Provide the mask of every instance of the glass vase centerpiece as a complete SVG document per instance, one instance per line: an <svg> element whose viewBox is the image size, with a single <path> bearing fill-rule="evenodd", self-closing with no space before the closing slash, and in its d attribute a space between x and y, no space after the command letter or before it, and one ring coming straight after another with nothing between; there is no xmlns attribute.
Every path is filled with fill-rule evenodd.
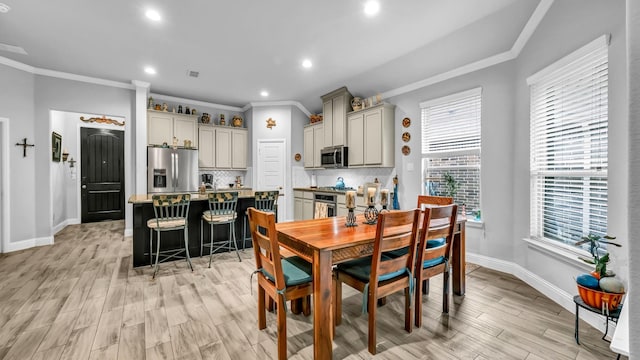
<svg viewBox="0 0 640 360"><path fill-rule="evenodd" d="M373 225L377 223L378 211L375 207L376 203L377 196L379 188L379 183L366 183L364 190L364 196L366 196L366 201L367 207L364 212L365 220L365 224Z"/></svg>
<svg viewBox="0 0 640 360"><path fill-rule="evenodd" d="M350 227L357 226L354 210L356 206L356 191L349 190L351 191L346 191L345 196L345 205L348 210L345 226Z"/></svg>

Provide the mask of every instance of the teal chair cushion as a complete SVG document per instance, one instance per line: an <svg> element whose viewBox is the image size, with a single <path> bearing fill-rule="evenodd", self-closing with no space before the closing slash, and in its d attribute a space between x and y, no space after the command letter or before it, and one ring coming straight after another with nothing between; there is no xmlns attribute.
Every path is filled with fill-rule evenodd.
<svg viewBox="0 0 640 360"><path fill-rule="evenodd" d="M281 260L283 273L285 281L285 286L293 286L307 283L312 281L312 265L300 257L294 256L293 257L285 258ZM275 283L275 278L271 274L264 270L261 272L271 281Z"/></svg>
<svg viewBox="0 0 640 360"><path fill-rule="evenodd" d="M363 258L354 260L343 263L338 265L338 270L348 274L359 280L363 282L369 282L371 271L372 259L370 256ZM402 269L397 271L385 274L379 276L378 280L382 281L391 279L401 275L406 275L406 269ZM383 254L381 259L392 259L387 254Z"/></svg>
<svg viewBox="0 0 640 360"><path fill-rule="evenodd" d="M438 238L440 239L427 240L427 248L434 248L442 246L446 243L446 238ZM406 255L408 252L408 248L404 248L386 252L385 254L387 255L395 258Z"/></svg>
<svg viewBox="0 0 640 360"><path fill-rule="evenodd" d="M439 265L445 262L445 258L442 256L440 256L440 257L428 260L425 260L423 263L423 267L424 269L429 268L434 266Z"/></svg>

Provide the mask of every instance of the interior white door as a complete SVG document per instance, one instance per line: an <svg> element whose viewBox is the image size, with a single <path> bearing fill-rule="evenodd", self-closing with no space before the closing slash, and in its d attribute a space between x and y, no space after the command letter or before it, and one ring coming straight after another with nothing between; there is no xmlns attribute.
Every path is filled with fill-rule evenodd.
<svg viewBox="0 0 640 360"><path fill-rule="evenodd" d="M258 140L257 157L256 186L255 190L279 190L282 195L278 200L278 222L287 218L287 203L288 197L286 193L286 186L285 182L287 178L286 159L286 145L284 139L275 139L273 140Z"/></svg>
<svg viewBox="0 0 640 360"><path fill-rule="evenodd" d="M5 180L4 178L5 176L3 159L4 153L4 147L8 144L5 144L4 139L4 122L0 120L0 209L4 214L4 196L3 185ZM5 252L4 245L6 240L3 230L3 215L0 215L0 252Z"/></svg>

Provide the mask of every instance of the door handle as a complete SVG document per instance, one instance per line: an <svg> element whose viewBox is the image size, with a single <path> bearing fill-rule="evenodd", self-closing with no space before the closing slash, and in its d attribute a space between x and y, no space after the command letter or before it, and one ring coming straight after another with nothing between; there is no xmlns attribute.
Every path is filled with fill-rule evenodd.
<svg viewBox="0 0 640 360"><path fill-rule="evenodd" d="M179 157L177 153L175 155L175 173L174 171L175 179L175 187L179 187Z"/></svg>
<svg viewBox="0 0 640 360"><path fill-rule="evenodd" d="M82 189L86 189L88 187L86 185L82 185L81 187Z"/></svg>

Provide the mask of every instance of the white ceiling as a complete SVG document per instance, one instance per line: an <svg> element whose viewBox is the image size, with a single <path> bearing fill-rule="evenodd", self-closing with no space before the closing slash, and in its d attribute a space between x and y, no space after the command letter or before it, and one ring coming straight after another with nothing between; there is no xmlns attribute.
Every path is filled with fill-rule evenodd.
<svg viewBox="0 0 640 360"><path fill-rule="evenodd" d="M164 0L133 1L129 0L94 1L79 0L39 1L31 0L0 0L11 7L11 11L0 15L0 43L19 46L26 50L27 56L0 50L0 56L36 67L128 83L133 79L149 82L154 93L241 107L249 102L291 100L299 101L311 111L318 111L321 107L319 96L345 84L354 95L367 96L387 91L510 49L540 0L380 0L381 10L376 17L366 17L363 12L364 0L325 0L321 1L285 0L260 1L250 0L221 1L201 0L180 1ZM149 8L156 8L164 18L158 23L150 22L143 13ZM303 58L310 58L315 66L304 70L300 65ZM155 75L144 74L144 66L153 66L159 72ZM186 76L189 70L200 71L198 79ZM260 97L260 90L269 90L269 98Z"/></svg>

